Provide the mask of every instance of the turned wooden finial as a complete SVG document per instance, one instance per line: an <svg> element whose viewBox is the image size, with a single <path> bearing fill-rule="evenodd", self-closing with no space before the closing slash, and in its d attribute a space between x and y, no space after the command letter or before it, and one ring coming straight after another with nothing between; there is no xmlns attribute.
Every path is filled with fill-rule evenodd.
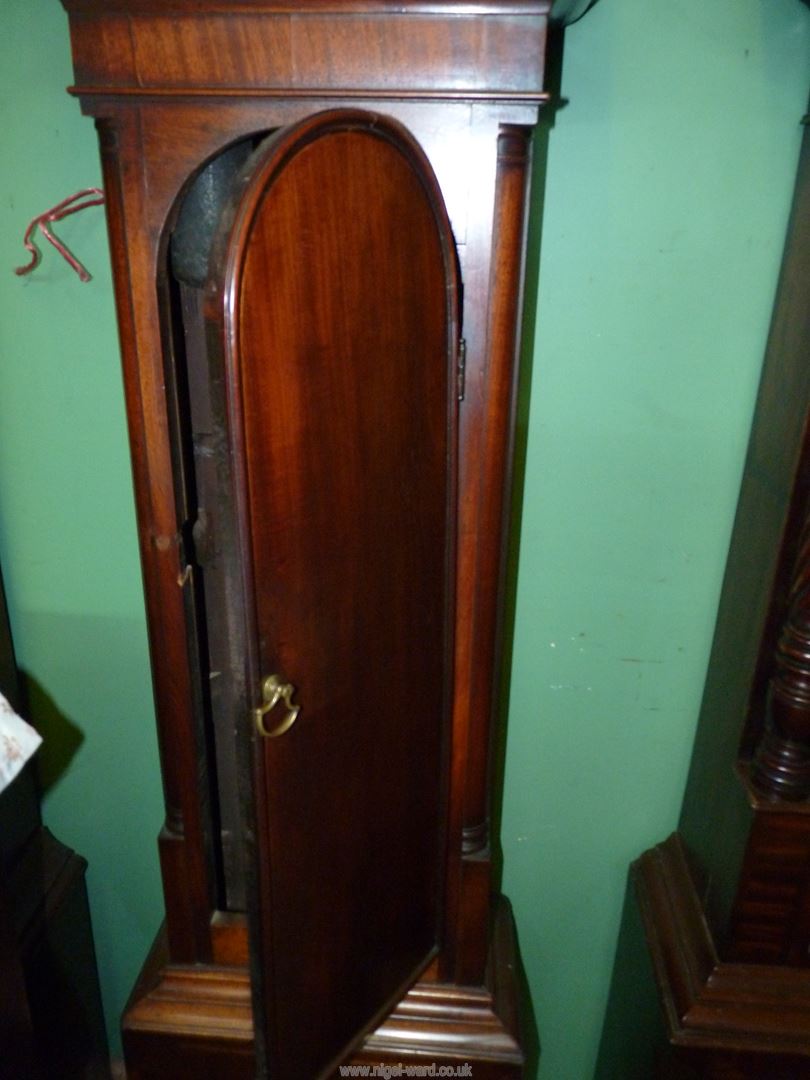
<svg viewBox="0 0 810 1080"><path fill-rule="evenodd" d="M804 799L810 794L810 516L804 525L788 601L787 613L775 652L774 669L768 692L766 729L752 761L752 777L755 784L764 793L792 800Z"/></svg>

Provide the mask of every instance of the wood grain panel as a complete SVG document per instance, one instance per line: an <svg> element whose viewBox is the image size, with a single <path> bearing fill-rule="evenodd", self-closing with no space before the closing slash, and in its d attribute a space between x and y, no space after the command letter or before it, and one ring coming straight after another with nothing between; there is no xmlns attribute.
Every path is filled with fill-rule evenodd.
<svg viewBox="0 0 810 1080"><path fill-rule="evenodd" d="M296 17L293 22L294 86L301 88L326 81L334 87L350 88L361 85L373 89L432 87L452 91L483 91L492 86L509 91L535 90L542 40L538 24L528 26L525 18L456 17L452 19L412 15L395 19L378 16L355 16L338 20L318 16ZM446 69L437 71L436 56L452 58Z"/></svg>
<svg viewBox="0 0 810 1080"><path fill-rule="evenodd" d="M117 82L124 71L133 79L136 68L129 18L123 14L101 20L90 16L76 16L71 25L71 35L74 70L81 81L91 85L102 85L110 81Z"/></svg>
<svg viewBox="0 0 810 1080"><path fill-rule="evenodd" d="M323 115L268 141L237 211L224 271L226 362L231 369L234 452L244 471L246 570L256 623L256 673L276 673L294 685L303 712L294 727L280 739L258 740L256 777L262 911L268 914L262 933L269 1056L277 1077L314 1076L341 1056L423 968L439 945L444 845L454 552L456 299L455 261L448 221L426 162L405 132L372 114L339 112ZM322 1016L316 1032L307 1018Z"/></svg>
<svg viewBox="0 0 810 1080"><path fill-rule="evenodd" d="M546 20L540 13L470 14L464 7L454 12L384 14L357 8L330 15L314 9L244 11L240 13L137 13L99 19L89 15L76 16L72 25L74 69L80 92L109 89L129 93L176 93L195 88L211 93L243 90L258 93L289 92L405 92L438 95L511 95L536 99L542 97Z"/></svg>
<svg viewBox="0 0 810 1080"><path fill-rule="evenodd" d="M186 18L171 16L131 20L138 84L149 88L163 85L190 86L199 82L201 69L207 73L207 79L212 85L237 86L285 85L290 80L290 34L289 15L275 16L269 25L261 16L244 15L237 19L224 15L209 15L204 18Z"/></svg>
<svg viewBox="0 0 810 1080"><path fill-rule="evenodd" d="M668 840L645 852L633 866L636 893L671 1043L690 1052L689 1061L700 1062L693 1052L705 1052L708 1060L720 1066L727 1054L737 1055L738 1076L749 1078L804 1077L810 1073L810 972L805 968L749 963L725 963L720 961L680 836L674 833ZM727 1075L719 1071L699 1071L698 1076ZM787 1072L780 1071L780 1058L787 1062Z"/></svg>
<svg viewBox="0 0 810 1080"><path fill-rule="evenodd" d="M209 872L207 824L198 783L197 727L193 709L193 677L187 648L185 610L178 579L182 572L168 428L168 412L157 294L153 278L155 262L154 236L157 231L132 225L147 218L145 186L131 180L129 164L143 155L139 117L131 111L117 124L101 122L99 132L116 302L122 351L125 396L133 464L134 483L158 729L166 818L160 838L160 854L172 957L179 962L196 962L210 958L209 924L213 890Z"/></svg>

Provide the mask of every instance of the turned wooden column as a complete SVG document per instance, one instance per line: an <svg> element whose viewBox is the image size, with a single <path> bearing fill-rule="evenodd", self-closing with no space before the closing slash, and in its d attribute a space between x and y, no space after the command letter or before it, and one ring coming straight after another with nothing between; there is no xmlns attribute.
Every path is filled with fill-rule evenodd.
<svg viewBox="0 0 810 1080"><path fill-rule="evenodd" d="M766 727L752 761L752 779L758 790L776 797L792 800L805 799L810 793L810 518L805 521L794 569L787 611L773 659L773 674L769 683Z"/></svg>

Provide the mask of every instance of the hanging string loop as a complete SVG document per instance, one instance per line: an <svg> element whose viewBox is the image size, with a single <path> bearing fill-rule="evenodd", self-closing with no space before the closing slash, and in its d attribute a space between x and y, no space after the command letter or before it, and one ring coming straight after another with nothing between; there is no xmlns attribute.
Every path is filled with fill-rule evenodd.
<svg viewBox="0 0 810 1080"><path fill-rule="evenodd" d="M45 238L62 256L77 274L82 282L91 281L91 275L82 264L49 228L50 224L92 206L104 204L105 199L103 189L92 187L80 190L32 219L24 233L23 244L32 257L27 265L15 268L15 274L22 276L30 273L39 265L42 256L33 239L33 235L37 227Z"/></svg>

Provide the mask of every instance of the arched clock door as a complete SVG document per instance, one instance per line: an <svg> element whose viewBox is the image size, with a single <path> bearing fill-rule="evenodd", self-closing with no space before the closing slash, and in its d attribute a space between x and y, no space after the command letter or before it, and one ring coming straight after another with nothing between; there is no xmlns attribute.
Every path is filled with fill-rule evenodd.
<svg viewBox="0 0 810 1080"><path fill-rule="evenodd" d="M439 189L422 151L400 126L371 113L345 110L320 114L271 136L249 159L222 214L206 296L210 370L223 373L232 495L218 498L234 518L220 523L215 547L233 546L235 575L227 621L240 629L250 709L236 708L230 720L239 740L253 744L253 804L245 830L255 837L255 938L259 992L255 996L270 1076L298 1080L337 1065L365 1033L388 1013L438 952L442 939L452 697L458 314L455 247Z"/></svg>

